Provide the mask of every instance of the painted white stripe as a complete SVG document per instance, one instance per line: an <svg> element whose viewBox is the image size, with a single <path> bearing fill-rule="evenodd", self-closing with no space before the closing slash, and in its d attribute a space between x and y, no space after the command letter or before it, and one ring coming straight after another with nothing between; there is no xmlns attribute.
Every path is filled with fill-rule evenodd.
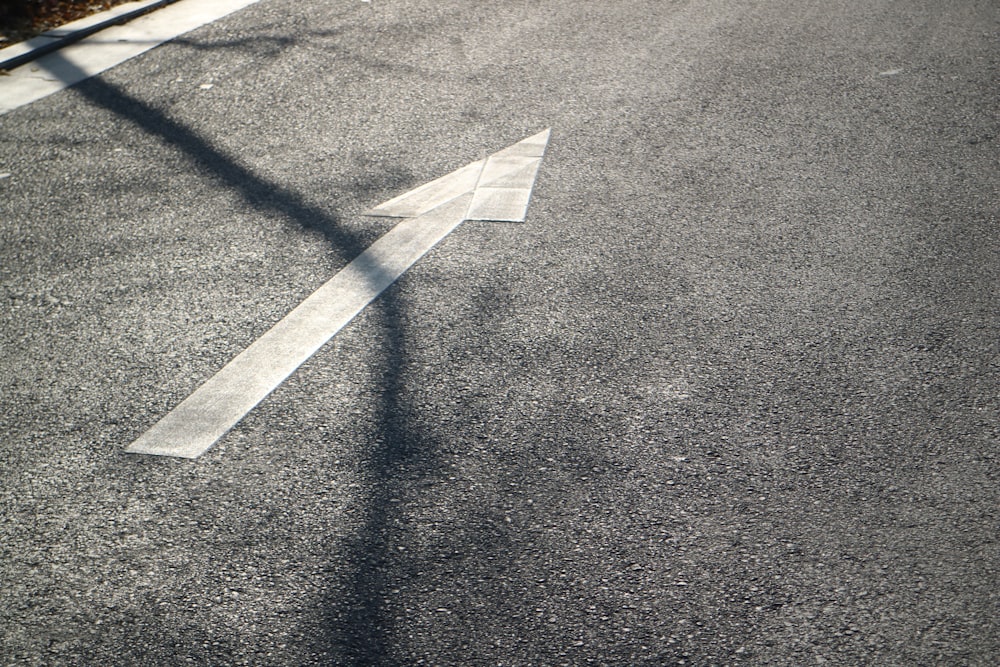
<svg viewBox="0 0 1000 667"><path fill-rule="evenodd" d="M123 25L108 28L75 43L14 69L6 76L0 77L0 115L40 99L104 71L176 37L252 4L259 0L180 0L175 3L135 19Z"/></svg>
<svg viewBox="0 0 1000 667"><path fill-rule="evenodd" d="M78 35L81 39L99 30L113 26L117 22L123 22L171 2L171 0L139 0L134 2L126 2L109 9L57 27L25 41L0 49L0 69L14 69L12 63L18 63L34 54L34 60Z"/></svg>
<svg viewBox="0 0 1000 667"><path fill-rule="evenodd" d="M523 220L535 175L546 145L538 140L549 136L548 130L513 146L376 207L377 215L397 215L400 211L419 210L423 213L403 220L338 273L128 447L126 452L192 458L200 456L430 249L475 212L473 203L484 189L482 212L508 216L487 218ZM512 186L501 188L484 187L482 181L492 160L490 179ZM513 159L494 160L495 156L503 154Z"/></svg>
<svg viewBox="0 0 1000 667"><path fill-rule="evenodd" d="M365 213L372 216L405 217L416 216L468 192L475 192L466 220L523 222L526 218L527 205L550 134L548 129L500 151L483 160L475 162L386 202Z"/></svg>
<svg viewBox="0 0 1000 667"><path fill-rule="evenodd" d="M488 157L475 190L466 220L523 222L526 218L529 199L550 134L550 129L546 130L519 142Z"/></svg>
<svg viewBox="0 0 1000 667"><path fill-rule="evenodd" d="M535 157L540 158L544 156L551 130L547 129L493 154L493 157L508 156L512 156Z"/></svg>
<svg viewBox="0 0 1000 667"><path fill-rule="evenodd" d="M520 222L525 221L531 189L480 187L475 190L466 218L470 220Z"/></svg>
<svg viewBox="0 0 1000 667"><path fill-rule="evenodd" d="M411 217L420 215L460 196L471 192L475 189L486 160L481 160L470 164L451 173L392 199L366 212L369 216Z"/></svg>
<svg viewBox="0 0 1000 667"><path fill-rule="evenodd" d="M200 456L414 263L463 221L472 195L467 194L416 218L406 219L383 236L167 415L127 448L126 452L193 458Z"/></svg>

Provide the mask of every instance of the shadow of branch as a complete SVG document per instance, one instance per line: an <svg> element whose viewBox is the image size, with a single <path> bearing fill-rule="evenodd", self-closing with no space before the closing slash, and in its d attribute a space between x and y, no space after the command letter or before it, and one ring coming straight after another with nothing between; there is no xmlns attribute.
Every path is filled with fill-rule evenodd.
<svg viewBox="0 0 1000 667"><path fill-rule="evenodd" d="M386 592L378 563L394 557L388 550L387 535L393 512L394 467L414 453L421 436L411 428L410 407L403 398L407 338L404 328L405 305L396 290L388 289L373 303L386 335L380 348L371 353L384 381L377 409L378 421L376 443L368 455L366 477L375 481L365 495L363 527L350 543L348 562L356 565L349 577L348 601L329 601L347 615L324 609L327 621L326 636L318 639L331 652L342 655L354 665L381 664L387 656L389 636L381 602ZM307 202L302 195L260 176L189 127L182 124L156 108L100 78L90 78L73 89L89 103L107 111L181 152L198 172L236 194L253 207L276 214L307 229L319 231L346 263L364 250L361 238L340 226L339 218ZM57 67L74 77L85 74L64 58ZM433 459L433 451L421 447L420 455Z"/></svg>

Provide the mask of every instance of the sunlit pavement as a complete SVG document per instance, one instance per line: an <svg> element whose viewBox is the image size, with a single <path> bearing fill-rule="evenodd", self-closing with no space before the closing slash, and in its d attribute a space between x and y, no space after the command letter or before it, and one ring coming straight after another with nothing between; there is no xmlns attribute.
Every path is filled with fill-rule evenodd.
<svg viewBox="0 0 1000 667"><path fill-rule="evenodd" d="M656 2L258 1L92 76L64 51L54 53L81 81L0 116L0 665L356 665L993 664L997 653L998 361L1000 357L997 122L1000 8L991 2ZM365 212L551 127L523 222L467 221L446 236L202 455L192 459L127 453L128 446L400 222Z"/></svg>

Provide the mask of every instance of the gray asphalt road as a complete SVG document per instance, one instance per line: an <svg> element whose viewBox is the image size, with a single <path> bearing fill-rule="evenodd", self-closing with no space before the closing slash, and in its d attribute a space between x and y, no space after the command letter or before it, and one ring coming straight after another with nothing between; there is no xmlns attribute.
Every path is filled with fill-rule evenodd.
<svg viewBox="0 0 1000 667"><path fill-rule="evenodd" d="M993 0L661 1L264 0L73 88L0 117L0 234L0 656L4 665L723 665L992 665L1000 652L997 532L1000 339L998 195L1000 8ZM525 224L465 222L203 457L194 461L126 455L124 447L393 224L362 211L547 127L553 132Z"/></svg>

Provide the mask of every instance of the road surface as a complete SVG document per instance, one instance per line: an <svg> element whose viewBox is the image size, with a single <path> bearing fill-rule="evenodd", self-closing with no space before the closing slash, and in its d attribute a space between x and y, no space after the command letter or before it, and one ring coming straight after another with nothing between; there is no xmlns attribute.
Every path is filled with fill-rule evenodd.
<svg viewBox="0 0 1000 667"><path fill-rule="evenodd" d="M661 1L262 0L65 90L0 116L0 663L4 665L991 665L1000 653L998 438L1000 434L1000 122L1000 6L991 0ZM547 128L552 132L524 223L465 221L205 453L191 460L126 453L124 448L397 223L363 215L368 209Z"/></svg>

